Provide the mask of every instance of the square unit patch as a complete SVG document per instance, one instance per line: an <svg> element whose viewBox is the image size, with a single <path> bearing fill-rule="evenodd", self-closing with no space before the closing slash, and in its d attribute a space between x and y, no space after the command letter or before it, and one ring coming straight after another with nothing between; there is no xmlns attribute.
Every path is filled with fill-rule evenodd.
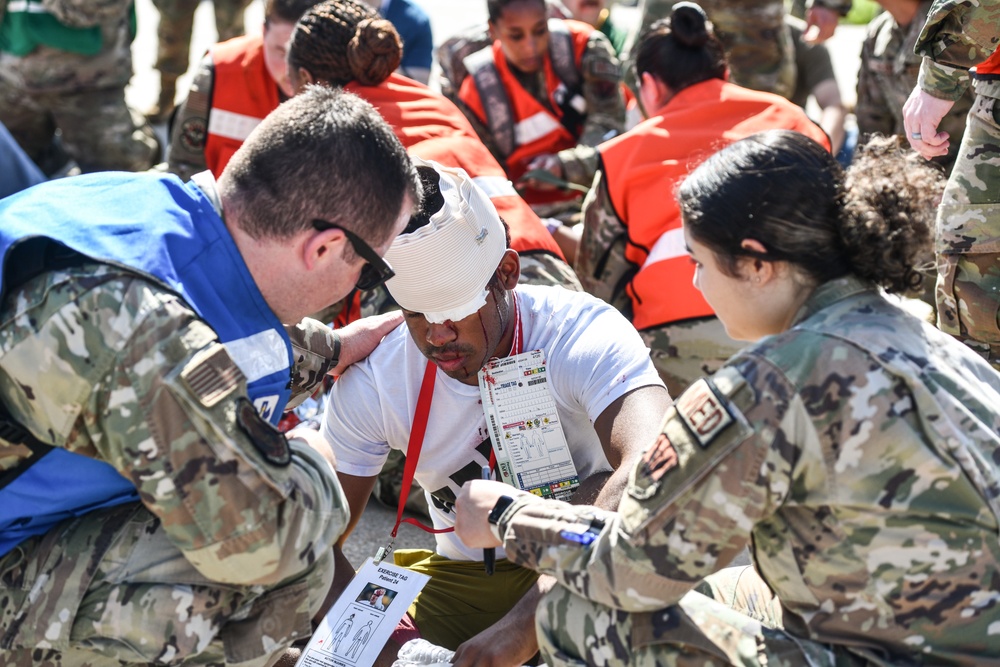
<svg viewBox="0 0 1000 667"><path fill-rule="evenodd" d="M716 393L708 379L702 378L695 382L680 398L677 403L676 408L685 425L702 448L707 447L734 419L730 413L727 405Z"/></svg>

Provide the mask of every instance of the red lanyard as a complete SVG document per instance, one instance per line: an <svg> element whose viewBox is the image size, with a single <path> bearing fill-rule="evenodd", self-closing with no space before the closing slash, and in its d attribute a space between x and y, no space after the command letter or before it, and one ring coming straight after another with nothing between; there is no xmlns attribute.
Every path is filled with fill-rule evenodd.
<svg viewBox="0 0 1000 667"><path fill-rule="evenodd" d="M395 539L400 523L408 523L434 534L453 532L455 527L436 529L425 525L413 518L403 518L405 503L408 498L425 435L436 377L437 367L428 360L422 381L412 424L405 460L404 471L398 504L396 522L391 532L391 541ZM515 318L515 333L510 357L520 354L523 343L523 333L516 293L512 293L514 302ZM496 470L496 456L491 446L489 461L490 470Z"/></svg>

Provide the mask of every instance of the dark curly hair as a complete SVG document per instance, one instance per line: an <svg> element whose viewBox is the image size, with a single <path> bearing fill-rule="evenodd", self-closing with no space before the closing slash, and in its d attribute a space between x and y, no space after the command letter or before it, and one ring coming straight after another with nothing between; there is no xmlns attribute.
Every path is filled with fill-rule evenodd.
<svg viewBox="0 0 1000 667"><path fill-rule="evenodd" d="M846 175L829 152L804 135L786 130L769 130L738 141L710 157L687 178L677 192L685 226L693 238L712 249L722 269L736 277L739 257L790 262L818 284L852 273L892 292L904 292L919 287L922 277L916 265L927 253L936 208L944 186L942 172L902 147L897 138L875 138L864 147ZM740 246L744 239L756 239L767 251L757 254Z"/></svg>
<svg viewBox="0 0 1000 667"><path fill-rule="evenodd" d="M288 64L293 69L303 68L311 74L316 82L341 87L353 81L368 86L379 85L399 67L403 52L402 40L391 22L378 17L377 13L367 6L353 0L328 0L313 7L302 16L292 36L288 51Z"/></svg>

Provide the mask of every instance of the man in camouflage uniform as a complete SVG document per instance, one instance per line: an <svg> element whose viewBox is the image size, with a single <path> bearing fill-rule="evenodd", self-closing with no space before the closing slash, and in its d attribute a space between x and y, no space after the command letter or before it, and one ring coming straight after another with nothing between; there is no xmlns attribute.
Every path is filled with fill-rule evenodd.
<svg viewBox="0 0 1000 667"><path fill-rule="evenodd" d="M919 79L903 111L911 145L928 159L945 153L952 139L937 130L971 81L975 96L957 158L938 212L935 252L938 266L937 299L939 326L944 331L960 338L1000 370L1000 213L996 210L1000 200L1000 79L997 66L1000 7L995 1L969 5L949 0L937 0L932 4L914 50L923 57ZM969 69L977 67L971 78Z"/></svg>
<svg viewBox="0 0 1000 667"><path fill-rule="evenodd" d="M948 0L936 0L931 6L914 50L923 57L918 82L903 110L909 143L927 159L945 154L954 138L941 133L941 124L972 81L975 97L955 164L938 211L935 250L938 272L936 291L939 328L959 338L1000 369L1000 167L1000 76L997 64L997 45L1000 40L1000 4L994 1L972 4Z"/></svg>
<svg viewBox="0 0 1000 667"><path fill-rule="evenodd" d="M539 605L537 625L543 656L550 667L569 665L849 665L982 664L986 656L999 656L1000 568L998 481L1000 477L1000 377L972 352L888 304L871 286L849 275L820 285L804 304L792 328L758 342L709 379L698 381L668 410L659 437L633 469L628 489L616 513L524 496L498 501L512 490L481 480L466 485L458 499L458 535L473 548L502 542L509 559L557 578L560 583ZM725 565L750 545L755 568L704 578Z"/></svg>
<svg viewBox="0 0 1000 667"><path fill-rule="evenodd" d="M404 224L420 190L412 165L384 120L355 96L317 87L274 112L249 138L217 182L205 172L186 185L172 175L92 175L54 181L3 201L0 243L5 259L0 338L0 618L0 663L5 665L270 664L293 641L307 637L333 576L331 546L347 524L346 504L326 445L285 437L273 426L290 397L306 395L328 372L364 356L400 318L356 326L342 337L303 315L342 296L378 259ZM355 162L339 165L330 155L355 154Z"/></svg>
<svg viewBox="0 0 1000 667"><path fill-rule="evenodd" d="M177 79L188 71L195 11L201 0L152 0L160 15L157 31L158 47L155 68L160 74L160 92L158 102L147 114L153 122L162 122L166 120L174 107ZM213 0L215 21L219 43L245 34L244 11L253 0Z"/></svg>
<svg viewBox="0 0 1000 667"><path fill-rule="evenodd" d="M921 59L913 50L931 5L931 0L898 0L894 2L881 2L886 10L869 23L863 44L857 86L857 100L855 114L860 135L858 143L864 143L867 136L877 133L885 135L905 135L903 106L917 82ZM966 90L941 122L940 130L948 133L951 139L947 155L934 159L949 172L956 159L967 116L973 100L972 90Z"/></svg>
<svg viewBox="0 0 1000 667"><path fill-rule="evenodd" d="M151 128L140 115L127 107L124 92L133 72L130 47L134 33L134 17L131 0L26 0L19 2L0 1L0 119L28 155L50 175L65 166L66 156L51 164L45 159L52 149L57 129L61 134L61 144L84 172L108 170L141 171L149 168L159 159L159 146Z"/></svg>
<svg viewBox="0 0 1000 667"><path fill-rule="evenodd" d="M699 0L698 4L706 11L725 49L730 68L730 79L733 83L756 90L773 92L791 100L796 84L795 46L784 19L786 10L783 0ZM806 39L824 40L832 34L838 16L846 15L851 5L851 0L813 0L807 13ZM640 28L633 36L633 43L628 49L628 53L644 32L656 21L668 17L676 0L642 0L640 7ZM629 66L625 68L628 77L635 77ZM634 82L630 79L629 84L634 87Z"/></svg>

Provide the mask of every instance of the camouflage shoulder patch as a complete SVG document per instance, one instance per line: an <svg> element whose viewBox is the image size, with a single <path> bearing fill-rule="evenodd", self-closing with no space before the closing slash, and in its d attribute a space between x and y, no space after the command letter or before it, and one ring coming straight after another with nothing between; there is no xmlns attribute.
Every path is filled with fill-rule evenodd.
<svg viewBox="0 0 1000 667"><path fill-rule="evenodd" d="M666 413L658 438L644 453L630 475L628 495L642 503L658 497L657 502L676 497L713 467L731 451L752 435L753 430L738 406L730 403L730 398L748 388L745 378L731 367L723 367L710 379L702 378L691 385Z"/></svg>
<svg viewBox="0 0 1000 667"><path fill-rule="evenodd" d="M248 398L240 397L237 401L237 423L265 459L273 465L284 467L289 465L291 461L291 451L286 437L274 426L263 418Z"/></svg>
<svg viewBox="0 0 1000 667"><path fill-rule="evenodd" d="M643 474L655 482L659 482L667 472L677 467L679 461L677 452L666 433L661 433L652 447L642 457L642 468Z"/></svg>
<svg viewBox="0 0 1000 667"><path fill-rule="evenodd" d="M727 403L719 396L710 380L705 377L694 382L681 396L677 403L678 413L687 429L702 448L708 447L712 442L734 419L728 408Z"/></svg>
<svg viewBox="0 0 1000 667"><path fill-rule="evenodd" d="M239 387L244 380L244 376L232 360L223 345L216 344L196 354L180 373L182 382L204 407L211 408Z"/></svg>

